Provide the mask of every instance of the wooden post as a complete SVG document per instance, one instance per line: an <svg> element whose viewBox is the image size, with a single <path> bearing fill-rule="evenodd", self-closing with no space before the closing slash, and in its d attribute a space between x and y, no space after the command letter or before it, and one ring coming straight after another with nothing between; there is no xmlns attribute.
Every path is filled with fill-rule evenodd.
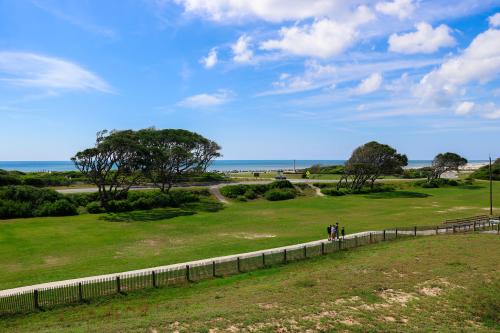
<svg viewBox="0 0 500 333"><path fill-rule="evenodd" d="M37 289L36 288L33 292L34 308L36 309L40 309L39 302L39 294Z"/></svg>
<svg viewBox="0 0 500 333"><path fill-rule="evenodd" d="M453 225L453 233L456 233L456 227L457 226Z"/></svg>
<svg viewBox="0 0 500 333"><path fill-rule="evenodd" d="M436 235L438 235L439 231L439 226L436 226Z"/></svg>
<svg viewBox="0 0 500 333"><path fill-rule="evenodd" d="M325 247L323 241L321 244L321 254L324 255L325 253Z"/></svg>
<svg viewBox="0 0 500 333"><path fill-rule="evenodd" d="M369 242L371 245L372 241L372 233L370 233L369 236Z"/></svg>
<svg viewBox="0 0 500 333"><path fill-rule="evenodd" d="M307 247L305 244L303 249L304 253L304 258L307 258Z"/></svg>
<svg viewBox="0 0 500 333"><path fill-rule="evenodd" d="M414 235L416 238L417 234L417 228L415 225L414 230Z"/></svg>
<svg viewBox="0 0 500 333"><path fill-rule="evenodd" d="M398 236L398 230L396 227L395 232L395 238L399 237Z"/></svg>
<svg viewBox="0 0 500 333"><path fill-rule="evenodd" d="M386 231L384 228L383 233L383 241L386 241Z"/></svg>
<svg viewBox="0 0 500 333"><path fill-rule="evenodd" d="M189 282L193 282L191 281L190 272L190 266L188 265L186 265L186 280Z"/></svg>
<svg viewBox="0 0 500 333"><path fill-rule="evenodd" d="M121 289L120 276L116 276L116 290L119 295L121 293Z"/></svg>
<svg viewBox="0 0 500 333"><path fill-rule="evenodd" d="M78 294L79 302L82 303L83 301L83 292L82 283L80 283L82 282L78 283Z"/></svg>
<svg viewBox="0 0 500 333"><path fill-rule="evenodd" d="M498 223L497 226L497 235L500 234L500 223Z"/></svg>
<svg viewBox="0 0 500 333"><path fill-rule="evenodd" d="M241 273L240 258L241 257L237 257L237 269L238 273Z"/></svg>
<svg viewBox="0 0 500 333"><path fill-rule="evenodd" d="M156 278L156 274L154 270L151 272L152 284L153 288L156 288L157 287Z"/></svg>
<svg viewBox="0 0 500 333"><path fill-rule="evenodd" d="M265 254L263 251L262 256L262 262L264 269L266 267Z"/></svg>
<svg viewBox="0 0 500 333"><path fill-rule="evenodd" d="M284 262L286 265L287 261L287 251L288 250L284 249Z"/></svg>
<svg viewBox="0 0 500 333"><path fill-rule="evenodd" d="M216 262L214 261L212 261L212 273L213 277L216 277Z"/></svg>

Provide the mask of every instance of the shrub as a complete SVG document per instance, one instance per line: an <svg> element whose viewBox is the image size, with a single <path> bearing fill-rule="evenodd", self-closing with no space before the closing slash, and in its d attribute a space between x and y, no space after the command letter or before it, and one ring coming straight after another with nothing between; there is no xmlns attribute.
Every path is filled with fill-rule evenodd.
<svg viewBox="0 0 500 333"><path fill-rule="evenodd" d="M77 208L74 204L69 201L65 199L60 199L52 203L49 202L45 203L35 210L34 215L36 216L64 216L77 215L78 213Z"/></svg>
<svg viewBox="0 0 500 333"><path fill-rule="evenodd" d="M265 198L270 201L275 201L292 199L295 198L296 194L295 190L291 189L288 189L284 188L286 189L271 189L265 193Z"/></svg>
<svg viewBox="0 0 500 333"><path fill-rule="evenodd" d="M248 189L247 189L244 195L245 198L248 199L253 200L251 199L256 199L258 196L256 192L251 188L250 188Z"/></svg>
<svg viewBox="0 0 500 333"><path fill-rule="evenodd" d="M22 182L20 178L9 174L0 174L0 186L15 185L20 185Z"/></svg>
<svg viewBox="0 0 500 333"><path fill-rule="evenodd" d="M272 189L284 189L288 188L289 189L293 189L294 187L292 183L290 181L286 180L278 180L273 182L268 186Z"/></svg>
<svg viewBox="0 0 500 333"><path fill-rule="evenodd" d="M229 198L236 198L241 195L244 195L247 189L247 185L227 185L229 186L225 186L220 189L221 194Z"/></svg>
<svg viewBox="0 0 500 333"><path fill-rule="evenodd" d="M197 194L190 191L182 190L175 190L177 191L172 191L169 193L170 199L170 204L175 207L177 207L185 203L195 202L199 201L199 197Z"/></svg>
<svg viewBox="0 0 500 333"><path fill-rule="evenodd" d="M153 198L147 197L141 197L136 200L131 202L131 203L133 210L144 210L151 209L155 207L155 202Z"/></svg>
<svg viewBox="0 0 500 333"><path fill-rule="evenodd" d="M66 195L66 198L71 201L71 202L77 206L85 207L90 203L94 201L98 201L99 197L97 192L93 193L80 193L70 194Z"/></svg>
<svg viewBox="0 0 500 333"><path fill-rule="evenodd" d="M126 200L110 200L107 204L106 210L110 212L125 212L130 211L132 210L132 206L130 202Z"/></svg>
<svg viewBox="0 0 500 333"><path fill-rule="evenodd" d="M29 217L33 216L31 205L27 202L23 202L8 200L0 200L0 218L3 219L14 218Z"/></svg>
<svg viewBox="0 0 500 333"><path fill-rule="evenodd" d="M346 194L344 191L335 189L336 188L330 188L326 187L326 188L321 189L321 193L326 194L324 195L335 196L342 196Z"/></svg>
<svg viewBox="0 0 500 333"><path fill-rule="evenodd" d="M95 201L87 204L86 206L88 213L94 214L103 213L104 211L99 202Z"/></svg>
<svg viewBox="0 0 500 333"><path fill-rule="evenodd" d="M25 185L39 187L43 187L45 186L45 182L40 178L31 177L27 177L23 179L24 186Z"/></svg>
<svg viewBox="0 0 500 333"><path fill-rule="evenodd" d="M247 199L244 195L240 195L236 197L236 200L243 202L246 202L247 200Z"/></svg>

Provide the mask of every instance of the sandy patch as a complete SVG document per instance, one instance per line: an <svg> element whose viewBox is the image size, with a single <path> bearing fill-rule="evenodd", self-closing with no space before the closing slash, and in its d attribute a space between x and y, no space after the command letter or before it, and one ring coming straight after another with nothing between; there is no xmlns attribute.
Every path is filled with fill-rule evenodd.
<svg viewBox="0 0 500 333"><path fill-rule="evenodd" d="M457 206L453 207L450 207L450 208L438 211L436 212L440 213L444 213L460 211L475 209L478 209L478 207L468 206Z"/></svg>
<svg viewBox="0 0 500 333"><path fill-rule="evenodd" d="M392 304L398 304L402 306L406 306L406 302L407 303L414 299L418 299L419 298L413 295L414 294L404 292L402 291L397 291L392 289L388 289L379 293L379 296L383 298L387 303Z"/></svg>
<svg viewBox="0 0 500 333"><path fill-rule="evenodd" d="M65 259L61 257L48 256L43 258L44 264L44 266L56 266L64 264L66 261Z"/></svg>
<svg viewBox="0 0 500 333"><path fill-rule="evenodd" d="M252 240L258 239L273 238L277 236L273 234L269 234L249 233L233 233L231 234L227 233L218 234L221 236L227 236L234 237L239 239L243 239Z"/></svg>
<svg viewBox="0 0 500 333"><path fill-rule="evenodd" d="M259 303L258 306L259 308L266 309L270 309L277 308L278 306L278 304L274 303Z"/></svg>
<svg viewBox="0 0 500 333"><path fill-rule="evenodd" d="M385 316L382 318L384 321L391 322L395 322L396 320L394 317L390 316Z"/></svg>
<svg viewBox="0 0 500 333"><path fill-rule="evenodd" d="M424 287L419 290L419 292L420 294L426 296L437 296L442 293L442 289L438 287Z"/></svg>
<svg viewBox="0 0 500 333"><path fill-rule="evenodd" d="M351 326L356 325L360 325L360 323L352 318L348 317L350 318L347 318L343 320L339 321L341 323L345 325Z"/></svg>

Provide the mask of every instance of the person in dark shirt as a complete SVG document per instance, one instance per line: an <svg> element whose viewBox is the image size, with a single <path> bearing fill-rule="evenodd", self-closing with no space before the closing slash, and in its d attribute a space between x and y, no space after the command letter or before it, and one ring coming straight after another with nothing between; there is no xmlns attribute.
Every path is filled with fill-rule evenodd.
<svg viewBox="0 0 500 333"><path fill-rule="evenodd" d="M329 242L331 240L332 232L332 225L329 225L327 228L328 238Z"/></svg>

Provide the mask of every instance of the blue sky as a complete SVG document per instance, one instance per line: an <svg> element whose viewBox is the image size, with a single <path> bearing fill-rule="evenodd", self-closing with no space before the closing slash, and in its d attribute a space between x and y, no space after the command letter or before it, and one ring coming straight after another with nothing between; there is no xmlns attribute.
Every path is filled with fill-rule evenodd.
<svg viewBox="0 0 500 333"><path fill-rule="evenodd" d="M430 159L438 152L455 151L472 160L500 156L500 0L453 1L443 0L352 0L150 0L98 1L0 0L0 160L67 160L77 151L93 144L96 132L102 129L179 128L193 130L215 140L222 146L224 159L346 159L355 147L370 140L390 144L413 159Z"/></svg>

